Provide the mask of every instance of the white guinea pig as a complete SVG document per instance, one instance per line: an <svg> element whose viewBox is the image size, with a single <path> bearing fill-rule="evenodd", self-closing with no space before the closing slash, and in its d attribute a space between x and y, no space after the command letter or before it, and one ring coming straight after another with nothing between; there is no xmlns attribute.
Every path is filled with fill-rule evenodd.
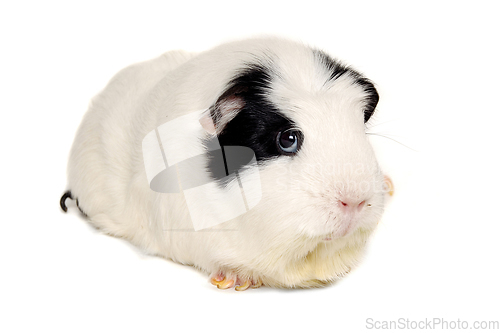
<svg viewBox="0 0 500 333"><path fill-rule="evenodd" d="M68 190L61 199L61 207L66 211L65 199L74 199L93 225L108 234L125 238L145 251L183 264L192 265L210 274L212 283L223 289L235 287L237 291L262 285L291 288L321 286L340 278L359 262L368 238L381 218L386 192L383 175L365 133L365 124L374 112L379 97L373 84L358 72L340 63L321 51L298 43L276 38L259 38L225 44L197 55L181 51L168 52L155 59L130 66L119 72L93 100L80 126L72 147L68 168ZM186 179L179 181L179 191L154 191L149 158L144 149L148 137L161 143L156 158L175 175L182 169L200 182L186 189ZM253 152L252 159L229 172L224 156L225 174L218 176L212 167L214 154L230 147L247 147ZM165 150L197 157L189 166L165 161ZM195 220L209 215L218 222L201 228L195 228ZM247 191L248 199L242 211L237 209L238 188ZM162 180L176 184L175 176ZM208 148L210 142L215 142L217 150ZM158 128L167 126L161 135Z"/></svg>

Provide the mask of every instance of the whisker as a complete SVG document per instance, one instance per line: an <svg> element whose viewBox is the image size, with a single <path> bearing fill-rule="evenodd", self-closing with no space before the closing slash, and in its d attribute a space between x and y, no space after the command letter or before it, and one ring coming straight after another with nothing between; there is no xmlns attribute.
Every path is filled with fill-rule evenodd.
<svg viewBox="0 0 500 333"><path fill-rule="evenodd" d="M370 133L368 132L365 134L370 135L375 135L381 137L386 138L395 142L415 152L419 152L418 151L400 142L393 138L386 135L375 133Z"/></svg>

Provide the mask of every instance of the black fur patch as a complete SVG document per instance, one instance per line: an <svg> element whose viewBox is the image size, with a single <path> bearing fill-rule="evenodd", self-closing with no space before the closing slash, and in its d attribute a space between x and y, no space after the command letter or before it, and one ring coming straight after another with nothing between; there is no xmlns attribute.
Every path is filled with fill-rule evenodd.
<svg viewBox="0 0 500 333"><path fill-rule="evenodd" d="M61 209L65 212L68 210L66 205L66 201L68 198L72 200L74 199L73 196L70 190L67 190L62 196L60 200L60 205ZM87 214L80 208L78 199L75 199L76 200L76 204L81 213L85 216L87 216Z"/></svg>
<svg viewBox="0 0 500 333"><path fill-rule="evenodd" d="M67 212L66 200L69 199L67 198L73 199L71 191L66 191L62 196L60 199L60 205L61 209L65 212Z"/></svg>
<svg viewBox="0 0 500 333"><path fill-rule="evenodd" d="M282 155L276 143L276 138L279 132L291 128L297 128L297 125L287 118L270 102L264 97L269 94L271 80L270 69L264 67L259 65L252 65L230 82L229 87L220 99L226 98L232 95L243 99L244 106L238 113L224 128L222 132L218 136L219 142L221 146L242 146L251 148L254 151L257 161L275 158ZM217 107L215 106L211 111L212 119L217 120Z"/></svg>
<svg viewBox="0 0 500 333"><path fill-rule="evenodd" d="M360 85L367 94L366 102L366 106L364 110L364 122L366 123L374 113L379 100L379 96L372 82L358 72L334 59L322 51L318 50L313 51L320 63L324 65L330 73L330 78L328 79L333 81L344 75L348 75L354 78L356 84Z"/></svg>

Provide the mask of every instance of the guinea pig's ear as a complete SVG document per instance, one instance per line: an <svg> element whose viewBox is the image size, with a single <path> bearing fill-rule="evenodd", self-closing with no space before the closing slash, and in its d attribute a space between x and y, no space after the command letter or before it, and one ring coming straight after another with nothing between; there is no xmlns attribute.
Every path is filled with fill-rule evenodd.
<svg viewBox="0 0 500 333"><path fill-rule="evenodd" d="M205 131L211 135L215 135L216 134L216 130L215 125L210 114L210 109L209 109L204 112L203 112L202 116L199 120L200 123Z"/></svg>
<svg viewBox="0 0 500 333"><path fill-rule="evenodd" d="M207 132L212 135L221 133L224 128L237 114L245 105L243 94L245 89L241 87L234 87L229 89L220 96L214 105L211 106L203 115L200 119L200 123Z"/></svg>

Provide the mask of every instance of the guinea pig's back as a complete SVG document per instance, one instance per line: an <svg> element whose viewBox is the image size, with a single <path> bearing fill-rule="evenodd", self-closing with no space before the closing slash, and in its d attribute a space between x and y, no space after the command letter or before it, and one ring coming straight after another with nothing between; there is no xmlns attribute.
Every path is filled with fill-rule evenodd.
<svg viewBox="0 0 500 333"><path fill-rule="evenodd" d="M123 213L127 204L126 198L131 189L130 178L143 168L140 150L141 140L156 120L154 112L147 105L154 87L174 69L189 59L193 55L184 51L171 51L151 60L135 64L125 68L116 74L102 91L93 98L76 134L71 151L68 166L68 189L78 201L80 208L92 221L96 215L106 215L111 219ZM98 227L103 227L96 223Z"/></svg>

